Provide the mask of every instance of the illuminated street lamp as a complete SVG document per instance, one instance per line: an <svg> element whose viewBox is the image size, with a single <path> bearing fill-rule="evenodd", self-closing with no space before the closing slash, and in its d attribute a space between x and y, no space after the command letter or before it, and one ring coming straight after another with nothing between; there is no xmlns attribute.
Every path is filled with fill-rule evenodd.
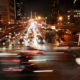
<svg viewBox="0 0 80 80"><path fill-rule="evenodd" d="M62 15L61 17L60 15L58 18L59 21L62 21L63 19Z"/></svg>
<svg viewBox="0 0 80 80"><path fill-rule="evenodd" d="M41 20L41 18L42 17L38 16L38 19Z"/></svg>
<svg viewBox="0 0 80 80"><path fill-rule="evenodd" d="M62 24L63 18L64 17L60 16L58 18L58 24Z"/></svg>
<svg viewBox="0 0 80 80"><path fill-rule="evenodd" d="M11 24L10 20L8 23L9 24Z"/></svg>

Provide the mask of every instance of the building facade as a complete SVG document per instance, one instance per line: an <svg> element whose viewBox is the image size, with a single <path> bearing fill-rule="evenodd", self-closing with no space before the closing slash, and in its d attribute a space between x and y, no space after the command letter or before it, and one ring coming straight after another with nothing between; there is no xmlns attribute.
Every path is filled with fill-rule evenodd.
<svg viewBox="0 0 80 80"><path fill-rule="evenodd" d="M22 19L23 15L24 15L23 2L22 0L16 0L16 19L18 20Z"/></svg>
<svg viewBox="0 0 80 80"><path fill-rule="evenodd" d="M50 17L51 21L50 22L54 24L57 23L59 15L60 16L62 16L64 20L63 23L64 25L66 23L67 15L67 11L72 9L73 7L73 0L51 0L50 7ZM68 6L67 7L67 5L68 5Z"/></svg>
<svg viewBox="0 0 80 80"><path fill-rule="evenodd" d="M74 0L73 2L73 6L71 10L68 10L68 16L70 16L70 22L75 24L79 24L80 20L80 1L78 0Z"/></svg>
<svg viewBox="0 0 80 80"><path fill-rule="evenodd" d="M0 24L7 24L8 18L8 0L0 0Z"/></svg>
<svg viewBox="0 0 80 80"><path fill-rule="evenodd" d="M9 1L8 8L8 23L10 24L14 24L16 19L16 0L7 0Z"/></svg>
<svg viewBox="0 0 80 80"><path fill-rule="evenodd" d="M14 24L15 20L15 0L1 0L0 3L0 22L4 24Z"/></svg>
<svg viewBox="0 0 80 80"><path fill-rule="evenodd" d="M50 24L53 24L57 23L57 18L59 10L58 5L59 7L59 0L51 0L50 5Z"/></svg>

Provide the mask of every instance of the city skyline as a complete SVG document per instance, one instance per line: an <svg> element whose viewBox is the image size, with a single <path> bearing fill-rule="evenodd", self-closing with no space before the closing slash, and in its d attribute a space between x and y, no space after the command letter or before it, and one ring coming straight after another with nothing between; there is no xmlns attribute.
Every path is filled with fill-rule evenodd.
<svg viewBox="0 0 80 80"><path fill-rule="evenodd" d="M24 2L24 11L26 15L29 15L32 10L34 12L36 11L38 15L39 14L43 16L48 16L50 12L50 7L51 5L50 5L51 0L34 0L34 1L33 0L20 0ZM63 10L62 12L65 13L65 11L67 11L68 9L72 9L73 8L73 2L74 2L74 0L65 0L65 1L64 0L60 0L58 1L59 2L59 5L57 6L59 10L60 9L61 10L61 9ZM52 1L56 1L56 0L52 0ZM75 3L76 3L76 2ZM59 7L58 6L59 6Z"/></svg>
<svg viewBox="0 0 80 80"><path fill-rule="evenodd" d="M48 16L50 12L50 0L33 0L35 1L31 0L16 0L20 2L21 1L25 2L24 3L24 11L25 13L23 14L30 15L30 13L31 11L36 12L37 12L37 14L44 16ZM62 0L59 0L59 8L63 8L61 9L65 8L66 10L72 8L73 7L72 5L75 1L75 3L79 0L74 1L76 0L64 0L66 1ZM8 4L8 0L2 0L4 1L0 0L0 6L7 6ZM51 0L53 1L55 0Z"/></svg>

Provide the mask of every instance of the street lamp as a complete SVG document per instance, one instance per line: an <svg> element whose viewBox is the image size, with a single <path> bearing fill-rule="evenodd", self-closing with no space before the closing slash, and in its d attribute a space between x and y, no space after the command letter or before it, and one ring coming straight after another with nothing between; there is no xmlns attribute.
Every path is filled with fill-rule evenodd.
<svg viewBox="0 0 80 80"><path fill-rule="evenodd" d="M61 24L62 24L63 18L64 17L60 16L58 18L58 23Z"/></svg>
<svg viewBox="0 0 80 80"><path fill-rule="evenodd" d="M38 19L41 20L41 18L42 17L38 16Z"/></svg>
<svg viewBox="0 0 80 80"><path fill-rule="evenodd" d="M62 15L61 17L60 15L58 18L59 21L62 21L63 19Z"/></svg>

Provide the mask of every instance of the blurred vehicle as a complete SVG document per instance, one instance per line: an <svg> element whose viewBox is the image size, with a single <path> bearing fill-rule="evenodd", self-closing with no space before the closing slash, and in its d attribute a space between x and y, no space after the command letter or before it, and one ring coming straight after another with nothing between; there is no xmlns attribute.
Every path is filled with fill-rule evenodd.
<svg viewBox="0 0 80 80"><path fill-rule="evenodd" d="M34 38L34 37L33 33L29 33L28 37L30 38Z"/></svg>
<svg viewBox="0 0 80 80"><path fill-rule="evenodd" d="M33 38L34 40L34 36L31 32L28 36L28 42L29 44L33 44L34 43Z"/></svg>
<svg viewBox="0 0 80 80"><path fill-rule="evenodd" d="M29 46L25 47L29 50L38 50L36 48Z"/></svg>
<svg viewBox="0 0 80 80"><path fill-rule="evenodd" d="M20 58L20 66L19 67L23 70L20 72L33 72L33 71L38 69L38 67L34 64L29 62L29 60L33 58L34 57L30 54L20 53L19 56L20 54L19 60Z"/></svg>
<svg viewBox="0 0 80 80"><path fill-rule="evenodd" d="M27 51L29 50L21 52L20 53L21 55L25 57L26 55L28 59L29 57L33 56L41 56L46 52L39 50L35 50L31 51L33 50L29 51L31 50Z"/></svg>
<svg viewBox="0 0 80 80"><path fill-rule="evenodd" d="M20 65L20 67L11 67L2 69L3 72L14 72L12 71L17 72L26 73L30 73L34 72L34 71L39 69L37 65L30 63L26 63L26 65Z"/></svg>
<svg viewBox="0 0 80 80"><path fill-rule="evenodd" d="M19 53L20 64L24 64L28 63L28 60L32 59L32 56L24 53Z"/></svg>
<svg viewBox="0 0 80 80"><path fill-rule="evenodd" d="M37 65L30 63L28 63L24 66L23 67L21 72L24 73L28 72L32 72L39 69Z"/></svg>
<svg viewBox="0 0 80 80"><path fill-rule="evenodd" d="M31 44L35 43L34 42L32 39L28 39L28 43Z"/></svg>
<svg viewBox="0 0 80 80"><path fill-rule="evenodd" d="M6 63L7 65L6 67L1 69L3 72L13 72L14 71L14 72L21 72L22 73L32 72L38 69L38 66L30 62L29 62L30 59L32 59L33 56L30 55L26 55L26 54L20 53L20 54L8 54L8 53L5 53L4 54L2 53L1 57L5 57L5 60L4 59L0 60L1 63L3 64L3 63ZM12 63L16 64L16 66L14 65L13 67L9 65L9 62L11 65ZM8 56L8 60L6 60L6 56ZM11 58L12 55L12 58ZM12 58L14 58L12 59ZM5 55L5 56L4 56ZM17 64L16 63L17 63ZM9 65L9 66L8 65Z"/></svg>
<svg viewBox="0 0 80 80"><path fill-rule="evenodd" d="M39 34L37 37L37 42L40 44L44 44L45 42L45 41Z"/></svg>
<svg viewBox="0 0 80 80"><path fill-rule="evenodd" d="M19 44L22 45L24 44L24 39L22 38L20 39L19 40Z"/></svg>
<svg viewBox="0 0 80 80"><path fill-rule="evenodd" d="M9 40L5 38L6 39L0 40L0 46L8 46L10 41Z"/></svg>

